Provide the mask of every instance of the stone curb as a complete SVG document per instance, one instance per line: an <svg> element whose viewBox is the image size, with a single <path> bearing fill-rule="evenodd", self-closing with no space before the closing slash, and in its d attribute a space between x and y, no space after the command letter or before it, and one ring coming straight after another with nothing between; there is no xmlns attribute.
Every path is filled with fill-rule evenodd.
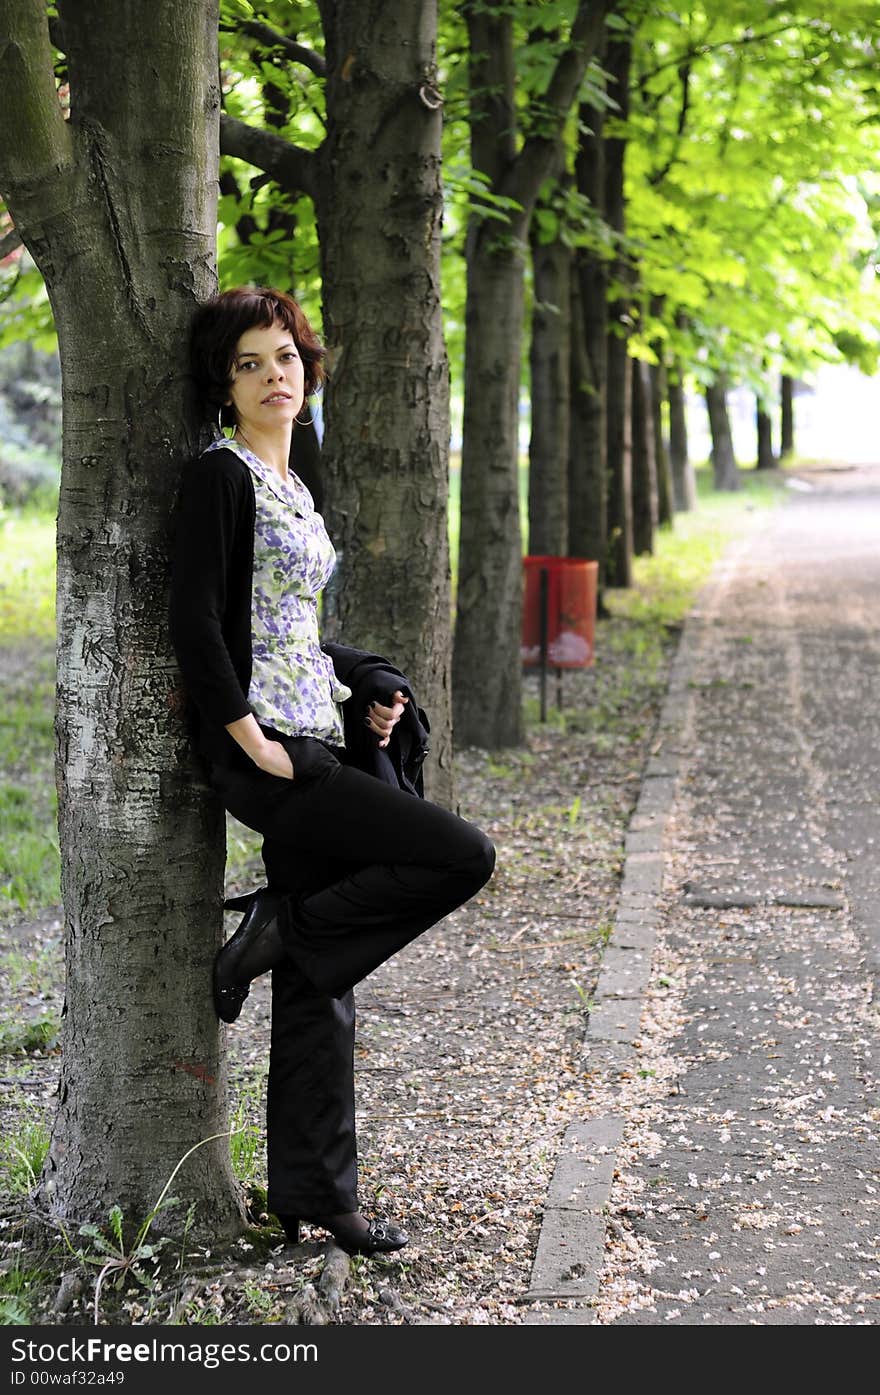
<svg viewBox="0 0 880 1395"><path fill-rule="evenodd" d="M635 1065L642 1010L650 975L660 915L658 903L663 881L665 835L684 758L683 737L692 698L690 686L701 630L700 609L695 609L686 621L673 662L650 757L644 770L639 798L626 832L623 876L613 930L605 949L584 1043L584 1068L612 1076ZM623 1135L624 1119L607 1115L568 1126L548 1192L529 1288L521 1301L538 1304L569 1302L570 1307L533 1307L524 1316L525 1325L595 1325L595 1306L604 1259L607 1205L611 1194L617 1149Z"/></svg>

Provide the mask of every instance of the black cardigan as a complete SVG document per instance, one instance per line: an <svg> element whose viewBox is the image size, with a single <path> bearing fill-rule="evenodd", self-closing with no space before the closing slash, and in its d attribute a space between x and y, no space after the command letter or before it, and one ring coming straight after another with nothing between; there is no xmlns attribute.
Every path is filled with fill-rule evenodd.
<svg viewBox="0 0 880 1395"><path fill-rule="evenodd" d="M211 761L242 767L250 761L224 727L254 711L247 700L252 671L251 614L256 505L253 483L247 466L233 450L215 450L192 460L184 470L173 536L170 611L171 636L189 702L188 715L199 751Z"/></svg>
<svg viewBox="0 0 880 1395"><path fill-rule="evenodd" d="M256 502L251 472L235 451L220 449L192 460L184 471L173 537L170 613L171 636L188 697L187 715L198 750L211 762L249 770L253 763L224 727L254 711L247 700L252 671L251 616ZM340 680L353 688L352 697L343 704L346 742L356 763L369 772L422 796L421 766L427 751L428 719L418 706L406 675L380 656L331 642L323 647L331 657ZM411 698L402 720L395 729L390 747L382 749L364 724L367 701L376 698L387 704L398 686Z"/></svg>

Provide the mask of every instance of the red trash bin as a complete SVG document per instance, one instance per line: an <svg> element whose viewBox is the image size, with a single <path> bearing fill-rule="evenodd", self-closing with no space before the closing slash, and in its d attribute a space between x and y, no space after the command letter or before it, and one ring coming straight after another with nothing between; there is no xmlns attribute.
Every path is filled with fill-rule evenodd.
<svg viewBox="0 0 880 1395"><path fill-rule="evenodd" d="M521 653L523 665L532 666L541 664L541 575L546 570L547 578L547 664L558 669L587 667L593 664L598 581L598 562L577 558L549 556L525 556L524 561L524 577L525 585Z"/></svg>

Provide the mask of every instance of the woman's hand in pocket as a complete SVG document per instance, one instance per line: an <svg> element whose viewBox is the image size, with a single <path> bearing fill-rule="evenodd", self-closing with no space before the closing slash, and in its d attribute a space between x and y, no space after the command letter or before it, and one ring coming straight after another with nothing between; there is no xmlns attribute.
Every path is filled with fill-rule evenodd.
<svg viewBox="0 0 880 1395"><path fill-rule="evenodd" d="M254 758L255 762L259 768L267 773L283 778L294 779L294 772L292 762L284 746L279 741L267 740Z"/></svg>

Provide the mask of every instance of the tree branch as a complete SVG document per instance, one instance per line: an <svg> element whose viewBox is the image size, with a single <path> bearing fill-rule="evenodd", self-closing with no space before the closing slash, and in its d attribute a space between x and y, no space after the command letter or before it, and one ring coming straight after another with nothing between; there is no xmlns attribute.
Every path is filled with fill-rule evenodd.
<svg viewBox="0 0 880 1395"><path fill-rule="evenodd" d="M690 46L681 54L670 58L641 74L639 86L643 86L660 73L671 67L679 67L684 62L692 63L694 60L722 50L736 48L755 43L759 43L790 31L794 27L795 21L790 21L779 27L759 32L746 33L738 37L730 37L714 43L698 43ZM827 34L829 26L825 25L821 32ZM818 26L823 21L811 21Z"/></svg>
<svg viewBox="0 0 880 1395"><path fill-rule="evenodd" d="M54 82L53 57L43 0L0 0L0 96L0 187L6 197L19 186L31 187L70 166L73 160L72 142L60 107Z"/></svg>
<svg viewBox="0 0 880 1395"><path fill-rule="evenodd" d="M258 21L245 21L235 27L236 31L261 43L269 49L281 49L291 61L304 65L317 75L322 77L326 75L326 62L323 56L275 30L268 24Z"/></svg>
<svg viewBox="0 0 880 1395"><path fill-rule="evenodd" d="M22 239L17 229L13 228L6 233L0 240L0 262L22 245Z"/></svg>
<svg viewBox="0 0 880 1395"><path fill-rule="evenodd" d="M471 1L464 8L469 44L468 78L470 109L471 158L473 166L496 185L516 155L515 65L512 18L508 8L497 2L491 7Z"/></svg>
<svg viewBox="0 0 880 1395"><path fill-rule="evenodd" d="M220 149L222 154L241 159L270 175L285 191L294 194L302 192L314 197L316 190L316 162L315 153L292 144L283 138L226 115L220 115Z"/></svg>
<svg viewBox="0 0 880 1395"><path fill-rule="evenodd" d="M552 165L557 140L582 81L587 67L597 50L603 35L606 17L615 9L617 0L581 0L571 30L569 44L559 58L542 104L547 116L545 131L528 137L515 161L496 192L514 199L522 206L523 213L514 215L514 224L526 225L536 196Z"/></svg>
<svg viewBox="0 0 880 1395"><path fill-rule="evenodd" d="M685 62L680 66L679 71L682 92L680 109L676 132L669 155L662 167L652 172L648 179L648 183L653 187L657 187L666 178L677 159L686 127L689 108L691 68L690 62Z"/></svg>

